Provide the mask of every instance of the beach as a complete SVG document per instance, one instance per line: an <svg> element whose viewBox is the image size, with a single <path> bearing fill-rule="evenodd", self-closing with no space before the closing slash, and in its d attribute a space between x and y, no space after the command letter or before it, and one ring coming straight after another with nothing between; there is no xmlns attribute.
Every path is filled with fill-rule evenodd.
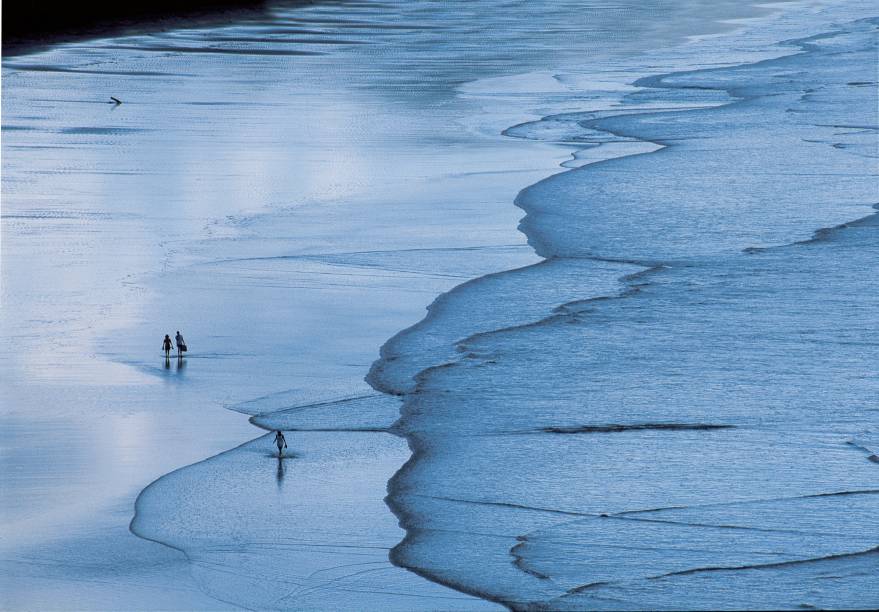
<svg viewBox="0 0 879 612"><path fill-rule="evenodd" d="M876 389L876 155L875 27L868 2L756 4L494 3L466 10L440 2L271 4L264 18L63 44L3 61L2 334L15 349L3 355L2 605L12 609L190 609L654 609L876 608ZM191 348L184 360L163 361L160 339L180 329ZM282 461L273 455L272 431L285 430L289 447Z"/></svg>

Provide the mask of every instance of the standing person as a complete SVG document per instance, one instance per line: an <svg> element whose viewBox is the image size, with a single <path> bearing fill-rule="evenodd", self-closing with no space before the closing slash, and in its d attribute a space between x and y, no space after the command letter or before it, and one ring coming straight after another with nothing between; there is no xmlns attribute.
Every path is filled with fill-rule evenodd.
<svg viewBox="0 0 879 612"><path fill-rule="evenodd" d="M178 329L175 337L178 354L178 358L182 358L183 352L187 352L187 347L183 337Z"/></svg>
<svg viewBox="0 0 879 612"><path fill-rule="evenodd" d="M276 433L274 440L276 445L278 449L278 456L280 459L283 455L283 449L287 447L287 443L283 434L279 429Z"/></svg>
<svg viewBox="0 0 879 612"><path fill-rule="evenodd" d="M166 355L166 361L170 356L170 352L172 348L172 342L168 334L166 334L163 341L162 347Z"/></svg>

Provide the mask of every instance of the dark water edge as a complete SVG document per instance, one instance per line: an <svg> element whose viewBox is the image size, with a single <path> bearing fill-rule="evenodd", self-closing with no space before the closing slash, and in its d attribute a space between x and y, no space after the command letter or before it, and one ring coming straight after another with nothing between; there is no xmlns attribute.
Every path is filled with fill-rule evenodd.
<svg viewBox="0 0 879 612"><path fill-rule="evenodd" d="M38 52L57 44L85 39L152 32L185 27L212 25L258 18L266 13L270 4L264 0L184 0L176 2L171 0L132 0L113 4L100 2L73 3L69 2L42 2L36 3L8 2L3 5L2 53L4 57L15 56ZM312 4L306 0L288 4Z"/></svg>

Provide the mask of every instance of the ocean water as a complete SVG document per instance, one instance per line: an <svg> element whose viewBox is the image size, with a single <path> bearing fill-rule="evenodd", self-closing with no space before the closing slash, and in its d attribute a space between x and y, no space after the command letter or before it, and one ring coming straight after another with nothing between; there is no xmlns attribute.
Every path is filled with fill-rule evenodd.
<svg viewBox="0 0 879 612"><path fill-rule="evenodd" d="M496 607L607 608L875 607L875 337L876 66L874 11L867 3L803 2L760 7L733 2L496 2L469 5L439 2L276 4L265 20L72 44L3 62L3 334L17 349L3 355L3 506L2 601L4 607L120 609L299 608L471 609ZM193 351L185 361L165 363L158 350L162 334L181 328ZM288 455L279 462L263 429L288 430Z"/></svg>
<svg viewBox="0 0 879 612"><path fill-rule="evenodd" d="M431 578L517 609L716 609L875 608L879 603L875 577L879 568L879 473L872 445L877 417L877 214L877 20L863 19L837 25L834 31L789 42L798 52L780 59L644 79L634 104L672 100L676 105L702 101L705 89L726 91L733 99L722 107L598 116L586 113L550 119L587 132L647 140L665 147L647 154L608 160L544 180L522 192L516 202L528 213L520 226L546 263L473 281L442 296L440 312L394 339L372 373L387 388L406 394L400 428L415 455L392 481L389 502L407 529L407 539L393 550L394 560ZM505 314L471 335L435 348L436 336L449 328L443 310L456 312L499 298ZM548 294L546 286L582 293L528 323L527 308ZM624 287L608 290L606 271L613 261ZM517 130L538 139L548 132L540 122Z"/></svg>

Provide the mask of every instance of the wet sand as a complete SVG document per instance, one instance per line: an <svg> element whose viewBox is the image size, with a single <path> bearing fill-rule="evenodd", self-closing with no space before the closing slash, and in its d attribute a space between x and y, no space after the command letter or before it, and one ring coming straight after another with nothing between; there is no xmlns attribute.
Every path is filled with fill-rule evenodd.
<svg viewBox="0 0 879 612"><path fill-rule="evenodd" d="M386 338L419 320L434 297L471 278L539 261L516 228L521 213L511 205L519 190L559 170L579 146L506 137L502 130L553 112L614 104L631 73L631 57L655 45L677 44L690 34L723 31L715 20L762 13L727 4L701 15L669 16L678 26L641 32L634 22L623 36L607 36L619 17L602 13L585 17L565 4L539 17L577 44L550 46L527 11L494 14L479 33L493 40L473 47L473 16L402 4L389 11L359 5L280 10L264 21L63 45L44 53L3 61L3 335L17 350L3 356L4 473L3 518L15 536L4 540L3 602L7 607L58 609L74 598L85 608L216 608L218 600L262 607L305 601L316 607L350 605L369 591L401 608L488 605L390 566L386 554L404 535L383 503L385 484L409 454L403 440L382 432L289 434L291 456L280 479L269 441L246 417L375 395L363 379ZM553 70L582 64L587 49L594 53L596 36L605 55L582 78L591 85L561 83ZM316 546L372 546L364 563L377 563L373 582L340 567L359 562L349 548L315 556ZM161 359L161 337L178 329L187 337L192 352L182 364ZM319 424L285 420L284 428L346 429L347 418L326 410ZM134 531L164 544L137 538L126 529L142 489ZM280 565L298 582L274 591ZM190 558L164 545L185 547ZM366 424L384 429L387 419Z"/></svg>

